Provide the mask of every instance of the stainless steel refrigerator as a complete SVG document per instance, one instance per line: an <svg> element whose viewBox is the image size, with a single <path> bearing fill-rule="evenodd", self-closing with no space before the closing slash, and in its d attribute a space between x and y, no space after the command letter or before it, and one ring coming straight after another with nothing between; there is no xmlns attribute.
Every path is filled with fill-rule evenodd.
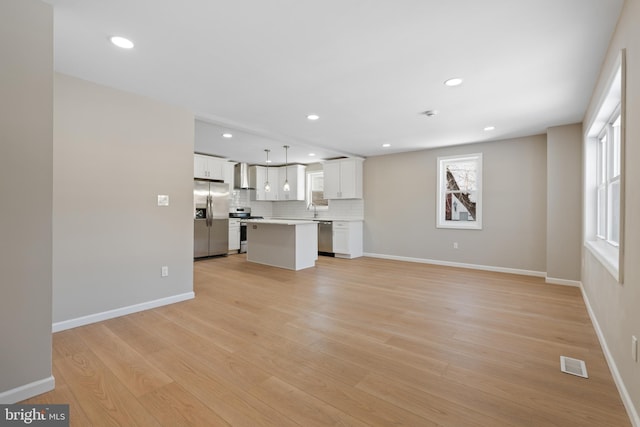
<svg viewBox="0 0 640 427"><path fill-rule="evenodd" d="M194 180L194 258L198 258L217 255L226 255L228 250L229 193L229 185L221 182L217 182L202 180Z"/></svg>

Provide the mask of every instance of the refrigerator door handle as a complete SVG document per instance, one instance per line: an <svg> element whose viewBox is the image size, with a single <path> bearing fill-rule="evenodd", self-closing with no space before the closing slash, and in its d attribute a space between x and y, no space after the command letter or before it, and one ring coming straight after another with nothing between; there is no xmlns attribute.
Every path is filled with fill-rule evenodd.
<svg viewBox="0 0 640 427"><path fill-rule="evenodd" d="M207 216L206 223L208 227L211 227L212 225L212 199L211 195L208 195L207 198Z"/></svg>

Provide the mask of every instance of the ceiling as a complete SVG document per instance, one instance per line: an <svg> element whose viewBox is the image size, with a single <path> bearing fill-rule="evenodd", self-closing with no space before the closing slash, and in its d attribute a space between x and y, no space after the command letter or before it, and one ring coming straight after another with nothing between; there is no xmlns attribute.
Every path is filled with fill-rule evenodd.
<svg viewBox="0 0 640 427"><path fill-rule="evenodd" d="M284 145L290 145L289 162L307 163L339 155L372 156L543 133L550 126L581 122L622 5L623 0L324 0L318 1L302 0L48 0L54 7L55 71L145 96L188 109L204 122L197 125L195 151L252 163L265 163L264 148L271 148L274 163L284 162ZM112 35L126 36L136 44L131 50L118 49L107 40ZM465 79L459 87L447 87L442 83L453 76ZM420 113L428 110L438 110L432 118ZM305 117L312 113L321 116L314 122ZM233 138L222 138L223 131L233 133ZM482 130L488 126L496 126L494 131Z"/></svg>

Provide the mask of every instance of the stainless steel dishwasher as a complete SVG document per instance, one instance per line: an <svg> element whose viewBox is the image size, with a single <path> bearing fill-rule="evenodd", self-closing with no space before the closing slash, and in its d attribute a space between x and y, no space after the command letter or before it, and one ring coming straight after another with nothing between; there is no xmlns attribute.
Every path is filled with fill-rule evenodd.
<svg viewBox="0 0 640 427"><path fill-rule="evenodd" d="M318 253L322 255L326 255L333 256L333 221L328 221L323 220L318 222Z"/></svg>

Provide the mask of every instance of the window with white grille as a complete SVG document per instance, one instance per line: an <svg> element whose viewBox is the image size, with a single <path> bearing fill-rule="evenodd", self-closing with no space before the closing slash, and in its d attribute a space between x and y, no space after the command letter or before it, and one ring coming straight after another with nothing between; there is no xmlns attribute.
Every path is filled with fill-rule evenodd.
<svg viewBox="0 0 640 427"><path fill-rule="evenodd" d="M600 103L590 119L585 142L585 191L584 195L585 205L585 246L619 282L623 283L625 182L624 173L624 137L625 119L624 96L625 86L624 65L624 51L620 54L618 66L613 70L608 86L602 94Z"/></svg>
<svg viewBox="0 0 640 427"><path fill-rule="evenodd" d="M596 208L597 238L601 239L614 246L618 246L620 238L620 178L621 168L620 147L621 143L620 128L620 113L619 107L600 132L597 144L596 168L597 180L597 204Z"/></svg>

